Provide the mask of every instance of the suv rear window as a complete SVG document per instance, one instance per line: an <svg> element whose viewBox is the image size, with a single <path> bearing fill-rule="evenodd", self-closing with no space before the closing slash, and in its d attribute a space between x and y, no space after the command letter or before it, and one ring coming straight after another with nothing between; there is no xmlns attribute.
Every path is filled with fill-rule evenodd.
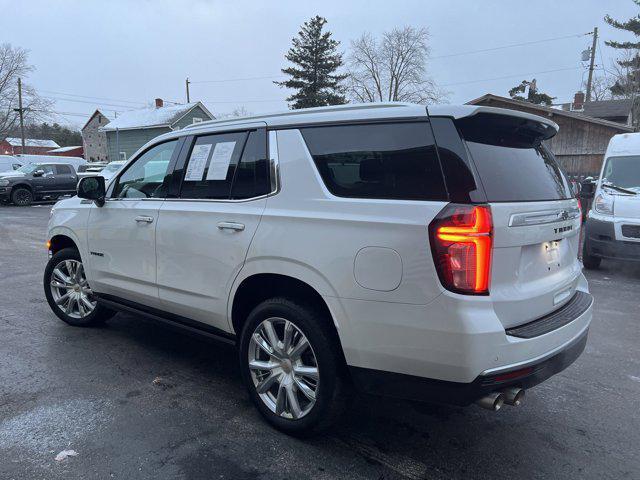
<svg viewBox="0 0 640 480"><path fill-rule="evenodd" d="M553 155L541 142L553 133L546 130L543 124L522 118L491 114L481 114L460 120L457 124L469 150L484 187L488 202L538 201L567 199L572 197L568 183Z"/></svg>
<svg viewBox="0 0 640 480"><path fill-rule="evenodd" d="M404 122L391 124L341 125L304 128L300 130L323 180L329 191L335 195L343 197L415 200L447 200L447 195L430 127L427 122Z"/></svg>

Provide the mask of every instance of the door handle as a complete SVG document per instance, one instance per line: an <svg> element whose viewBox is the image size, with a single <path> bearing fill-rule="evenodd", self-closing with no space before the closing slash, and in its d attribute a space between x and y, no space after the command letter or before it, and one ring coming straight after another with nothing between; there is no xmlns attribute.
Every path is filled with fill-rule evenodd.
<svg viewBox="0 0 640 480"><path fill-rule="evenodd" d="M152 223L154 219L152 218L154 217L146 216L137 216L136 218L135 216L135 221L139 223Z"/></svg>
<svg viewBox="0 0 640 480"><path fill-rule="evenodd" d="M245 225L240 223L230 222L219 222L217 225L219 229L223 230L227 230L242 231L245 229Z"/></svg>

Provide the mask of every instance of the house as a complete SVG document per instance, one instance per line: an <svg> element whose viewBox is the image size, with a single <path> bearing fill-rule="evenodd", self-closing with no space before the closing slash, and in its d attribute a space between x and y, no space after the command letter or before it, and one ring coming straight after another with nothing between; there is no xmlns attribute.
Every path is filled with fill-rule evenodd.
<svg viewBox="0 0 640 480"><path fill-rule="evenodd" d="M156 99L154 107L124 112L101 129L106 134L108 157L109 161L118 160L126 160L142 146L150 140L164 133L182 128L191 124L214 119L214 117L201 102L164 106L163 99Z"/></svg>
<svg viewBox="0 0 640 480"><path fill-rule="evenodd" d="M106 115L99 110L96 110L82 128L81 131L83 142L84 158L90 162L107 162L107 145L106 134L100 129L109 123L112 118Z"/></svg>
<svg viewBox="0 0 640 480"><path fill-rule="evenodd" d="M627 125L633 125L633 118L638 116L634 114L634 103L636 111L639 104L632 99L617 99L585 102L585 96L583 92L577 92L574 97L574 101L570 103L564 103L560 105L561 110L577 112L587 116L597 118Z"/></svg>
<svg viewBox="0 0 640 480"><path fill-rule="evenodd" d="M23 151L21 138L8 137L0 142L0 154L6 155L29 154L33 154L35 155L48 153L49 151L60 147L54 140L32 139L25 139L25 147Z"/></svg>
<svg viewBox="0 0 640 480"><path fill-rule="evenodd" d="M47 155L61 156L84 157L83 146L82 145L78 146L68 146L62 147L48 151Z"/></svg>
<svg viewBox="0 0 640 480"><path fill-rule="evenodd" d="M559 132L546 143L555 155L560 164L567 173L572 176L591 175L598 175L600 170L604 154L611 137L617 134L632 132L633 127L608 120L586 116L583 112L571 111L539 105L490 94L486 94L467 103L473 105L481 105L511 109L530 113L548 118L558 124L560 128Z"/></svg>

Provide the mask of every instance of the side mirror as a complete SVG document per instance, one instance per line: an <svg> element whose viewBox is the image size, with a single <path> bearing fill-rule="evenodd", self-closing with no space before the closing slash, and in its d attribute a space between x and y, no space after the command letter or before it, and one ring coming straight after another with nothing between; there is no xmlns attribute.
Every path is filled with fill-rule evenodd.
<svg viewBox="0 0 640 480"><path fill-rule="evenodd" d="M77 196L80 198L92 200L95 202L98 207L104 206L106 193L104 177L95 177L86 177L81 179L77 187Z"/></svg>
<svg viewBox="0 0 640 480"><path fill-rule="evenodd" d="M35 177L42 177L44 174L45 173L44 170L35 170L32 175Z"/></svg>

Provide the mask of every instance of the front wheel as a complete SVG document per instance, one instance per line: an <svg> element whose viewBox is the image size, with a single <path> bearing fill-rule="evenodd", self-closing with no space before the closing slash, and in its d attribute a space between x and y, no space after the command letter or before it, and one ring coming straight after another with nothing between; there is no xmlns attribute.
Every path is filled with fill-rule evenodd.
<svg viewBox="0 0 640 480"><path fill-rule="evenodd" d="M12 202L17 206L30 206L33 202L33 195L31 191L26 188L17 188L12 192L11 197Z"/></svg>
<svg viewBox="0 0 640 480"><path fill-rule="evenodd" d="M341 362L337 343L327 324L327 320L316 309L286 298L273 298L260 303L250 314L242 330L239 353L241 370L252 401L266 420L275 427L286 433L300 435L318 432L329 426L344 410L344 385L341 376Z"/></svg>
<svg viewBox="0 0 640 480"><path fill-rule="evenodd" d="M63 321L74 326L92 326L103 322L115 314L114 312L101 305L94 297L85 275L84 268L79 252L74 248L65 248L53 255L46 266L44 276L44 288L47 301L54 313Z"/></svg>

